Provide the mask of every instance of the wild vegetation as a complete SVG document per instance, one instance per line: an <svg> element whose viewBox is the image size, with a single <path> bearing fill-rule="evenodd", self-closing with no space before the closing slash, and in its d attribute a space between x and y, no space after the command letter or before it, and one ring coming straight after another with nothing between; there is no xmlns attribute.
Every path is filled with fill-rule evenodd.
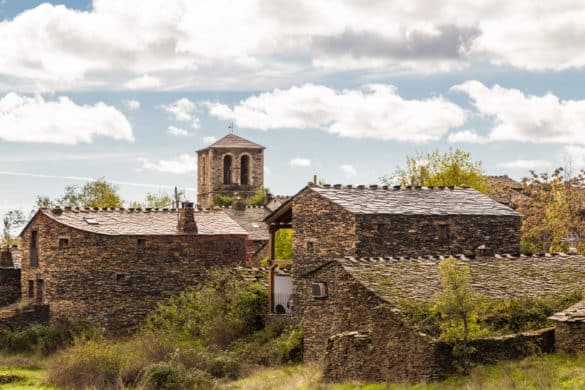
<svg viewBox="0 0 585 390"><path fill-rule="evenodd" d="M470 153L455 149L448 152L442 153L437 150L427 153L420 153L414 156L407 156L405 166L397 168L395 172L391 175L387 175L380 178L381 182L388 185L399 184L403 186L459 186L466 185L481 192L487 193L487 184L485 180L481 162L472 160Z"/></svg>
<svg viewBox="0 0 585 390"><path fill-rule="evenodd" d="M261 206L265 204L266 194L270 191L266 188L264 189L260 189L250 198L244 202L246 205L253 206ZM215 194L212 199L213 205L227 207L232 205L239 197L234 196Z"/></svg>

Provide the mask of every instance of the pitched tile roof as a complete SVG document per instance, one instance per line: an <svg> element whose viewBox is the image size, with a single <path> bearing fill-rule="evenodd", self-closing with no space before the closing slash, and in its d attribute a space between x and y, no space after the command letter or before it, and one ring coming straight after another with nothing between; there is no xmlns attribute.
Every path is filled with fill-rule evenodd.
<svg viewBox="0 0 585 390"><path fill-rule="evenodd" d="M210 148L237 148L260 149L265 149L265 147L263 146L233 134L228 134L214 143L200 150L204 150Z"/></svg>
<svg viewBox="0 0 585 390"><path fill-rule="evenodd" d="M585 301L581 301L565 310L561 312L557 313L548 318L550 319L562 322L585 322Z"/></svg>
<svg viewBox="0 0 585 390"><path fill-rule="evenodd" d="M459 260L469 262L471 269L473 289L492 299L519 297L531 297L580 291L585 275L585 256L560 254L550 254L543 256L494 256ZM399 258L354 258L350 257L334 260L364 286L382 298L399 306L401 300L415 300L426 301L432 299L437 292L441 291L439 268L440 257Z"/></svg>
<svg viewBox="0 0 585 390"><path fill-rule="evenodd" d="M385 186L327 186L313 186L307 187L354 214L407 214L430 215L499 215L520 216L512 209L475 190L468 188L435 188L419 187L412 189L397 189Z"/></svg>
<svg viewBox="0 0 585 390"><path fill-rule="evenodd" d="M522 184L512 179L506 175L501 176L486 176L486 180L488 185L488 195L497 201L516 209L522 204L529 200L528 196L522 193L523 188Z"/></svg>
<svg viewBox="0 0 585 390"><path fill-rule="evenodd" d="M269 239L269 235L267 226L263 221L269 211L262 207L247 207L244 209L240 210L232 208L225 208L224 211L244 229L249 233L251 239L254 240L264 241Z"/></svg>
<svg viewBox="0 0 585 390"><path fill-rule="evenodd" d="M96 233L110 235L173 235L182 234L177 229L178 211L174 209L147 210L143 209L75 209L65 208L58 212L44 208L39 211L50 218L73 228ZM211 211L194 211L199 235L213 235L230 234L247 235L248 233L222 210L215 210Z"/></svg>

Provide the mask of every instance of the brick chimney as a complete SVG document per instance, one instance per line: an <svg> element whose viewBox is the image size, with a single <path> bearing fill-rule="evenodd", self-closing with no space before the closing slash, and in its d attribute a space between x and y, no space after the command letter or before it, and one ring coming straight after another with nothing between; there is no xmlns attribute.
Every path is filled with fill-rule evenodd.
<svg viewBox="0 0 585 390"><path fill-rule="evenodd" d="M194 204L191 202L182 202L182 208L179 209L179 217L178 224L177 228L179 233L192 233L196 234L198 232L197 227L194 216Z"/></svg>

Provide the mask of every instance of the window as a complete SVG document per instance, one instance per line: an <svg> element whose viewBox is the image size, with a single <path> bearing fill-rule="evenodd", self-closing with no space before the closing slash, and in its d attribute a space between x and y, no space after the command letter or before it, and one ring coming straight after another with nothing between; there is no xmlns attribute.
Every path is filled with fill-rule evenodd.
<svg viewBox="0 0 585 390"><path fill-rule="evenodd" d="M139 250L143 250L145 247L146 243L146 239L140 238L138 239L137 240L137 249Z"/></svg>
<svg viewBox="0 0 585 390"><path fill-rule="evenodd" d="M119 283L123 282L125 279L125 274L121 273L117 273L116 276L116 281Z"/></svg>
<svg viewBox="0 0 585 390"><path fill-rule="evenodd" d="M449 236L448 225L444 224L440 225L439 226L439 239L442 240L448 240L449 238Z"/></svg>
<svg viewBox="0 0 585 390"><path fill-rule="evenodd" d="M319 282L315 283L312 283L312 296L315 298L326 298L327 296L327 284L323 282Z"/></svg>
<svg viewBox="0 0 585 390"><path fill-rule="evenodd" d="M307 254L313 254L314 252L314 243L312 242L307 242Z"/></svg>
<svg viewBox="0 0 585 390"><path fill-rule="evenodd" d="M204 156L202 156L201 163L202 166L201 173L202 178L201 183L204 184L206 183L207 170L206 161L206 157Z"/></svg>
<svg viewBox="0 0 585 390"><path fill-rule="evenodd" d="M31 231L30 246L30 256L29 260L31 269L32 268L37 268L38 266L38 231Z"/></svg>
<svg viewBox="0 0 585 390"><path fill-rule="evenodd" d="M377 224L376 226L378 234L379 233L383 232L384 228L384 224Z"/></svg>
<svg viewBox="0 0 585 390"><path fill-rule="evenodd" d="M44 280L39 280L41 279L37 280L37 289L36 294L37 292L36 299L37 303L43 303L44 297Z"/></svg>
<svg viewBox="0 0 585 390"><path fill-rule="evenodd" d="M59 238L58 243L58 247L61 249L69 247L69 238L68 238L62 237L64 238Z"/></svg>
<svg viewBox="0 0 585 390"><path fill-rule="evenodd" d="M249 185L249 176L250 160L248 155L243 155L241 158L240 183L242 185Z"/></svg>
<svg viewBox="0 0 585 390"><path fill-rule="evenodd" d="M231 177L232 179L232 158L229 154L224 157L223 164L224 184L231 184L232 182Z"/></svg>
<svg viewBox="0 0 585 390"><path fill-rule="evenodd" d="M29 280L28 283L28 297L29 299L33 299L34 297L34 282L33 280Z"/></svg>

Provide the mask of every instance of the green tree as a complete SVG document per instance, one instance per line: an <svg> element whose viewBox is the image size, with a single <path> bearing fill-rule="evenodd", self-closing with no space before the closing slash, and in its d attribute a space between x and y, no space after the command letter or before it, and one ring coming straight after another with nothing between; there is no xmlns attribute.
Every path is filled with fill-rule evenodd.
<svg viewBox="0 0 585 390"><path fill-rule="evenodd" d="M62 197L57 199L53 200L45 196L39 196L36 201L37 207L52 207L56 205L63 207L79 207L102 208L118 208L123 207L123 201L118 193L118 188L112 184L107 182L103 177L95 181L89 182L80 187L75 185L71 186L66 186Z"/></svg>
<svg viewBox="0 0 585 390"><path fill-rule="evenodd" d="M206 280L195 288L186 291L177 296L171 297L167 303L159 305L156 311L148 316L146 328L149 330L177 335L186 340L197 341L210 345L226 347L239 338L249 335L263 327L267 301L267 292L263 286L255 282L244 279L236 272L228 268L216 268L210 272Z"/></svg>
<svg viewBox="0 0 585 390"><path fill-rule="evenodd" d="M532 171L530 177L523 180L523 191L528 199L519 205L518 210L524 217L522 223L522 250L530 253L566 251L573 245L581 254L585 253L585 242L582 235L585 230L585 220L583 216L585 201L585 172L581 171L578 175L574 176L562 167L554 170L551 174L545 173L538 174Z"/></svg>
<svg viewBox="0 0 585 390"><path fill-rule="evenodd" d="M142 202L135 201L129 204L131 208L169 208L173 206L173 199L168 193L160 192L158 193L147 193L144 201Z"/></svg>
<svg viewBox="0 0 585 390"><path fill-rule="evenodd" d="M289 260L293 258L292 247L292 229L280 229L276 232L275 237L275 255L276 259L281 260Z"/></svg>
<svg viewBox="0 0 585 390"><path fill-rule="evenodd" d="M12 236L13 230L24 224L26 220L24 213L20 210L11 210L4 215L3 222L3 226L2 243L6 245L11 245L17 243L17 238Z"/></svg>
<svg viewBox="0 0 585 390"><path fill-rule="evenodd" d="M445 153L441 153L437 150L424 154L420 153L413 157L407 155L405 167L399 167L394 174L381 177L380 180L383 184L391 185L397 183L403 186L459 186L466 185L486 194L488 188L481 165L481 161L472 161L470 153L455 149Z"/></svg>
<svg viewBox="0 0 585 390"><path fill-rule="evenodd" d="M482 302L481 296L472 290L470 266L468 262L463 262L450 257L441 261L439 265L442 291L436 295L434 311L441 316L441 339L453 345L454 353L462 357L462 367L466 373L469 367L469 349L468 344L469 340L478 337L484 333L479 324L478 315Z"/></svg>

